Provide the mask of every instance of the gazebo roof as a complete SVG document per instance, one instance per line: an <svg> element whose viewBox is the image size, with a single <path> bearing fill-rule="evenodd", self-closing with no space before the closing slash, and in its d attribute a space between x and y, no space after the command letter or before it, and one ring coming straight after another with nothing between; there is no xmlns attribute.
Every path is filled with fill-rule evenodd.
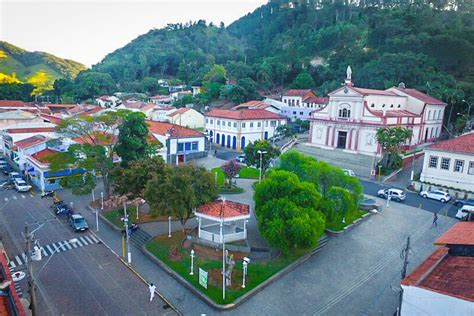
<svg viewBox="0 0 474 316"><path fill-rule="evenodd" d="M225 201L217 200L212 202L205 204L197 208L196 216L203 215L217 219L229 219L239 217L250 217L250 205L232 201Z"/></svg>

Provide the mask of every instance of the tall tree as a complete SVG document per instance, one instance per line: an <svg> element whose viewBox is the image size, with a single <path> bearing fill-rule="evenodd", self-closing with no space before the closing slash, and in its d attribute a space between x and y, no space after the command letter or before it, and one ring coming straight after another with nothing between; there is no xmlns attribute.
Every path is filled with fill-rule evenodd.
<svg viewBox="0 0 474 316"><path fill-rule="evenodd" d="M376 136L376 140L380 145L383 151L383 163L384 167L390 170L397 167L401 164L400 155L400 146L412 137L413 131L410 129L402 127L395 127L391 128L381 128L377 129Z"/></svg>
<svg viewBox="0 0 474 316"><path fill-rule="evenodd" d="M263 173L267 170L270 165L270 163L274 158L278 157L280 153L279 149L275 147L269 142L265 140L259 140L252 143L245 147L244 151L246 159L247 166L252 166L254 165L260 168L260 163L261 161L262 173ZM260 150L263 154L259 154Z"/></svg>
<svg viewBox="0 0 474 316"><path fill-rule="evenodd" d="M115 147L117 154L122 158L122 165L125 166L132 161L145 158L151 153L148 140L149 134L148 129L148 125L145 121L146 116L140 112L131 112L124 118L124 122L120 125L119 129L118 142L116 148Z"/></svg>
<svg viewBox="0 0 474 316"><path fill-rule="evenodd" d="M222 170L229 183L229 187L232 187L232 181L234 177L238 174L241 168L240 163L239 165L235 159L233 159L222 165Z"/></svg>

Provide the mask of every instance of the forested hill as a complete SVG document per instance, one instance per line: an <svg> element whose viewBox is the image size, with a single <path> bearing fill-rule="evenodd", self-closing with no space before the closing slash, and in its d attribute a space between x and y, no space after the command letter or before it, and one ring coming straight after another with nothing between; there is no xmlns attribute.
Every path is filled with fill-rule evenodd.
<svg viewBox="0 0 474 316"><path fill-rule="evenodd" d="M72 79L76 77L79 72L87 68L83 65L74 61L66 59L62 59L50 54L42 52L30 52L15 46L4 41L0 41L0 83L31 83L39 90L44 90L51 89L54 81L59 78L63 78Z"/></svg>
<svg viewBox="0 0 474 316"><path fill-rule="evenodd" d="M353 72L353 81L357 86L375 88L386 88L397 84L402 81L409 87L414 87L460 107L463 99L474 98L474 26L473 1L461 0L410 0L361 0L356 3L346 0L298 0L292 2L273 0L227 27L208 25L203 21L193 23L169 25L162 29L151 31L112 53L101 62L93 67L91 72L108 74L120 90L140 90L146 92L154 90L146 88L157 78L176 78L188 84L205 83L206 99L196 101L204 103L211 98L226 98L236 102L255 97L257 90L266 93L278 91L283 87L313 88L320 94L324 94L339 86L344 77L347 65L351 65ZM223 83L227 79L235 80L238 84L230 90Z"/></svg>

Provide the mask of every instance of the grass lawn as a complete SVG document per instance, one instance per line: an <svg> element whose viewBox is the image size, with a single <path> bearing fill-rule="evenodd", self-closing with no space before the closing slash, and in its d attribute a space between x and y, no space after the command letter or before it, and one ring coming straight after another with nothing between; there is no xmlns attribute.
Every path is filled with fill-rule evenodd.
<svg viewBox="0 0 474 316"><path fill-rule="evenodd" d="M356 210L346 214L345 223L342 223L342 218L337 217L331 222L327 222L326 224L326 228L335 231L340 231L344 229L344 228L352 223L356 220L360 218L366 213L368 212L360 210Z"/></svg>
<svg viewBox="0 0 474 316"><path fill-rule="evenodd" d="M185 237L182 232L175 232L170 239L165 235L156 237L144 246L153 254L177 273L189 282L196 288L218 304L227 304L232 302L290 264L292 262L307 252L303 251L284 257L281 257L264 263L258 262L250 262L246 281L246 288L241 288L242 278L242 262L236 260L232 281L233 289L226 289L226 299L222 300L222 282L217 286L211 285L211 280L208 280L208 288L206 289L199 284L199 267L209 272L210 269L222 269L222 261L220 260L202 258L197 255L194 260L194 275L190 275L190 256L189 251L182 247L181 243ZM181 258L172 260L169 255L171 247L178 247ZM209 273L209 278L211 277L211 273Z"/></svg>
<svg viewBox="0 0 474 316"><path fill-rule="evenodd" d="M136 219L136 211L135 207L127 207L127 212L129 216L129 223L135 222L136 223L141 223L160 220L167 220L169 217L153 217L148 214L139 214L139 220ZM102 212L102 215L106 218L116 226L123 229L123 222L120 220L123 216L123 208L120 209Z"/></svg>
<svg viewBox="0 0 474 316"><path fill-rule="evenodd" d="M242 166L239 173L239 178L250 179L258 179L259 177L259 169L254 168L252 167ZM217 171L217 185L220 187L224 186L224 183L225 177L221 167L218 167L213 169L212 168L211 172L214 176Z"/></svg>

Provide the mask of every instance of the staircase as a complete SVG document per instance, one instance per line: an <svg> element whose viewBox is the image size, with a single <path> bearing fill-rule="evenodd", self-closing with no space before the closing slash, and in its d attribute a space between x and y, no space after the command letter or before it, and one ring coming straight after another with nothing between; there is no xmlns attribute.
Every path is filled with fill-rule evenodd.
<svg viewBox="0 0 474 316"><path fill-rule="evenodd" d="M142 229L138 229L130 235L130 242L136 246L141 249L143 245L147 243L148 241L152 239L152 236L146 232Z"/></svg>
<svg viewBox="0 0 474 316"><path fill-rule="evenodd" d="M312 252L312 254L316 254L317 253L326 245L330 238L331 237L326 234L324 234L318 241L318 245Z"/></svg>

